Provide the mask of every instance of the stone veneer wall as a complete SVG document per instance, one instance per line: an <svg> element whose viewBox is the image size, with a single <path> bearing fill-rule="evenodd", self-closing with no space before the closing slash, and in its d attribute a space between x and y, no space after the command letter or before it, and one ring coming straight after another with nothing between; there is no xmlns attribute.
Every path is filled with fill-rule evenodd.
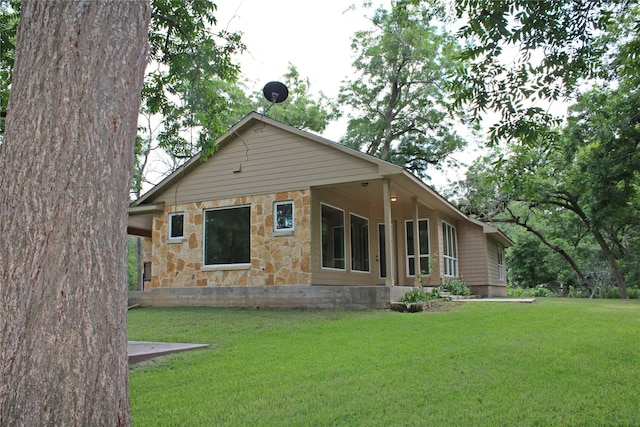
<svg viewBox="0 0 640 427"><path fill-rule="evenodd" d="M166 206L164 214L156 214L154 218L152 237L152 278L149 288L224 286L304 285L311 283L311 245L310 190L295 191ZM251 240L250 267L241 269L211 270L203 267L203 221L205 209L236 206L251 205ZM275 201L294 201L294 233L273 235L273 206ZM184 212L184 238L178 242L170 242L168 238L168 215L173 212Z"/></svg>

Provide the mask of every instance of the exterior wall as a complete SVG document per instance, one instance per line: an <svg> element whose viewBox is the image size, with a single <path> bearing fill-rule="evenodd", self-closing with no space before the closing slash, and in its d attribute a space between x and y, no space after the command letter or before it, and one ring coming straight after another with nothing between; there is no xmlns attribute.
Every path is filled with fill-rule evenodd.
<svg viewBox="0 0 640 427"><path fill-rule="evenodd" d="M487 239L482 228L470 223L462 223L458 225L459 253L459 264L461 277L470 287L479 286L486 286L489 282L487 260Z"/></svg>
<svg viewBox="0 0 640 427"><path fill-rule="evenodd" d="M505 280L500 280L498 272L498 243L485 234L482 227L472 223L463 222L458 227L460 268L461 276L470 287L473 294L484 297L502 296L506 296L506 260L505 263Z"/></svg>
<svg viewBox="0 0 640 427"><path fill-rule="evenodd" d="M377 223L373 218L370 205L361 203L330 188L313 189L311 210L312 246L312 284L317 285L358 285L362 286L380 284L384 284L384 280L380 280L378 267L374 255L378 245L372 241L377 238ZM345 270L322 268L322 261L321 206L323 203L344 211L345 225ZM349 227L349 217L351 213L369 219L369 272L351 271L349 254L351 253Z"/></svg>
<svg viewBox="0 0 640 427"><path fill-rule="evenodd" d="M492 239L487 239L488 254L489 278L489 285L498 288L505 287L505 289L507 285L506 276L506 259L503 251L504 273L504 279L500 280L499 274L498 257L498 243ZM505 294L506 296L506 289Z"/></svg>
<svg viewBox="0 0 640 427"><path fill-rule="evenodd" d="M143 261L146 262L151 262L152 260L152 239L148 237L144 237L146 238L143 238Z"/></svg>
<svg viewBox="0 0 640 427"><path fill-rule="evenodd" d="M377 285L384 284L384 279L380 277L380 250L378 225L384 223L381 202L372 201L364 202L344 194L338 189L325 187L312 189L312 254L312 283L319 285ZM370 271L366 273L351 271L348 261L344 270L331 269L322 267L321 207L322 203L344 211L346 229L349 229L349 215L353 214L369 219L369 259ZM419 279L408 274L406 253L405 220L413 220L413 208L411 204L393 203L392 208L392 219L395 250L387 250L387 256L394 256L397 276L393 282L401 286L416 286ZM442 258L442 238L440 214L436 211L419 204L419 219L428 219L429 223L430 255L432 272L422 278L422 286L433 287L440 285ZM351 252L349 236L347 232L345 242L346 246L345 255L348 259Z"/></svg>
<svg viewBox="0 0 640 427"><path fill-rule="evenodd" d="M352 180L378 178L378 167L374 164L316 142L309 141L302 137L262 123L257 123L254 127L241 133L222 147L211 159L192 170L160 194L154 195L152 199L155 202L164 200L166 204L178 204L257 194L267 194L294 190L319 185L327 185Z"/></svg>
<svg viewBox="0 0 640 427"><path fill-rule="evenodd" d="M154 215L152 258L152 280L149 288L224 286L266 286L288 284L310 284L311 274L311 229L309 220L310 190L295 191L215 200L166 206L164 214ZM251 205L251 241L250 266L246 268L235 267L225 268L203 267L203 258L204 210L209 208L240 206ZM287 234L274 236L273 227L273 205L275 201L293 200L294 204L294 232ZM174 212L184 212L184 238L176 243L168 240L168 215Z"/></svg>
<svg viewBox="0 0 640 427"><path fill-rule="evenodd" d="M391 288L382 286L328 286L294 285L277 286L248 287L209 287L175 288L158 288L145 292L129 292L129 305L152 306L188 306L289 308L293 307L306 308L346 308L367 309L374 308L379 309L389 307Z"/></svg>

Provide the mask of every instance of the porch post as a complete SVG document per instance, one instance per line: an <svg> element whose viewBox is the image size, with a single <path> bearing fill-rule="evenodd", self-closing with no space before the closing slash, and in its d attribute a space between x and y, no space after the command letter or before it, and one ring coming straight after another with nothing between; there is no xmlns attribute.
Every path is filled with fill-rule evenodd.
<svg viewBox="0 0 640 427"><path fill-rule="evenodd" d="M420 246L419 223L418 200L416 196L412 197L413 226L413 230L414 262L415 275L414 286L420 286L419 278L421 273L420 258Z"/></svg>
<svg viewBox="0 0 640 427"><path fill-rule="evenodd" d="M394 261L396 256L393 235L391 209L391 203L390 184L389 180L383 180L383 191L384 223L385 227L386 271L385 286L394 286L396 274Z"/></svg>

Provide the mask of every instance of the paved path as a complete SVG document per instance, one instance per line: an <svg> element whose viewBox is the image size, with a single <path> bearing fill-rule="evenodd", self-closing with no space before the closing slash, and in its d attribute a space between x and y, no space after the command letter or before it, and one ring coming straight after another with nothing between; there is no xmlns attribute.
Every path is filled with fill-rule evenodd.
<svg viewBox="0 0 640 427"><path fill-rule="evenodd" d="M458 299L452 299L452 301L457 302L496 302L517 303L535 303L537 302L535 298L467 298L469 299L463 298Z"/></svg>
<svg viewBox="0 0 640 427"><path fill-rule="evenodd" d="M169 343L160 342L128 341L128 357L129 365L142 362L157 357L179 352L187 351L201 348L205 348L209 346L208 344Z"/></svg>

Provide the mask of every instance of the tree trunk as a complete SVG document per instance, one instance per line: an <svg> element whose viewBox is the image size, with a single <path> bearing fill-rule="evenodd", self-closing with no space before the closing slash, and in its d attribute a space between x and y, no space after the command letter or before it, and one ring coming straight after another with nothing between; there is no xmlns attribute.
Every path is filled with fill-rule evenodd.
<svg viewBox="0 0 640 427"><path fill-rule="evenodd" d="M596 240L600 246L610 267L612 271L618 287L622 299L629 299L628 290L627 292L626 282L622 273L619 267L616 259L612 249L611 249L602 235L598 230L592 228L591 230Z"/></svg>
<svg viewBox="0 0 640 427"><path fill-rule="evenodd" d="M150 14L149 0L123 1L92 0L62 1L23 0L4 142L0 147L0 426L72 425L112 426L129 425L126 319L127 287L126 256L126 218L141 87L147 56L147 31Z"/></svg>

